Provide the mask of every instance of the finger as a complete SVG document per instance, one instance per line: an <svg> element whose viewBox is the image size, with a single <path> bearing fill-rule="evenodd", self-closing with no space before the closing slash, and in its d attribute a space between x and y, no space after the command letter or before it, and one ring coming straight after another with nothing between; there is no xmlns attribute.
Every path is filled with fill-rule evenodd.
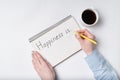
<svg viewBox="0 0 120 80"><path fill-rule="evenodd" d="M82 30L77 30L77 32L82 33L86 32L85 31L85 29L80 29Z"/></svg>
<svg viewBox="0 0 120 80"><path fill-rule="evenodd" d="M77 31L79 32L79 33L84 35L92 39L96 38L95 37L93 34L91 34L89 30L85 29Z"/></svg>
<svg viewBox="0 0 120 80"><path fill-rule="evenodd" d="M32 51L32 57L34 60L38 60L36 54L36 52L34 51Z"/></svg>
<svg viewBox="0 0 120 80"><path fill-rule="evenodd" d="M95 39L95 36L86 29L85 34L86 35L88 35L86 36L92 39Z"/></svg>
<svg viewBox="0 0 120 80"><path fill-rule="evenodd" d="M45 63L45 59L41 56L39 52L36 51L36 55L37 57L41 63L41 64Z"/></svg>
<svg viewBox="0 0 120 80"><path fill-rule="evenodd" d="M32 62L33 66L35 66L35 63L33 59Z"/></svg>
<svg viewBox="0 0 120 80"><path fill-rule="evenodd" d="M33 54L33 58L38 61L39 61L40 64L43 64L44 63L44 59L42 57L37 51L34 51Z"/></svg>
<svg viewBox="0 0 120 80"><path fill-rule="evenodd" d="M86 36L85 32L86 30L87 29L84 29L76 31L80 34L82 34Z"/></svg>
<svg viewBox="0 0 120 80"><path fill-rule="evenodd" d="M33 51L32 55L33 59L35 62L36 63L40 65L41 65L41 61L39 60L35 51Z"/></svg>
<svg viewBox="0 0 120 80"><path fill-rule="evenodd" d="M32 60L32 64L33 64L35 70L38 74L39 75L41 67L40 65L38 68L38 66L34 60Z"/></svg>
<svg viewBox="0 0 120 80"><path fill-rule="evenodd" d="M80 36L79 32L76 32L75 36L78 40L79 41L81 42L83 40Z"/></svg>
<svg viewBox="0 0 120 80"><path fill-rule="evenodd" d="M52 65L46 60L45 59L46 64L50 67L51 71L53 69Z"/></svg>
<svg viewBox="0 0 120 80"><path fill-rule="evenodd" d="M52 73L56 73L55 72L51 64L46 60L45 61L46 63L52 72Z"/></svg>
<svg viewBox="0 0 120 80"><path fill-rule="evenodd" d="M36 60L32 60L33 67L36 68L37 66L36 62L34 61Z"/></svg>

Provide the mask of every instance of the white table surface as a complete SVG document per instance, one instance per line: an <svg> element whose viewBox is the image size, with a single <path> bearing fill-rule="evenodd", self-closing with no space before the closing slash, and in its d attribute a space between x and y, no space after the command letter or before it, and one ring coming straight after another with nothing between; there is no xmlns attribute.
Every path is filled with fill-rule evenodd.
<svg viewBox="0 0 120 80"><path fill-rule="evenodd" d="M119 21L120 15L120 8L119 10L120 5L120 1L118 0L0 0L0 80L3 79L18 79L36 79L40 79L33 68L31 61L31 54L32 48L28 41L29 38L39 32L45 29L51 25L57 22L63 18L71 14L75 17L81 26L82 28L83 26L80 22L80 14L84 8L94 7L99 13L99 19L98 24L92 27L84 27L89 29L92 33L96 35L98 43L97 47L101 53L111 64L115 69L120 76L120 41L120 35L119 37L120 31L120 19ZM87 64L84 59L84 58L82 54L84 53L81 51L55 68L57 75L58 79L93 79L93 75Z"/></svg>

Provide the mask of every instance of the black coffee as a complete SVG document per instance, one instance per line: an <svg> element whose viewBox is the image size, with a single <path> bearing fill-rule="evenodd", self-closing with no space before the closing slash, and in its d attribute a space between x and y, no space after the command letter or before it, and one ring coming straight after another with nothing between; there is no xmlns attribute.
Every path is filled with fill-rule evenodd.
<svg viewBox="0 0 120 80"><path fill-rule="evenodd" d="M96 20L96 14L91 10L88 9L86 10L82 13L82 19L85 23L91 25L92 23L93 25Z"/></svg>

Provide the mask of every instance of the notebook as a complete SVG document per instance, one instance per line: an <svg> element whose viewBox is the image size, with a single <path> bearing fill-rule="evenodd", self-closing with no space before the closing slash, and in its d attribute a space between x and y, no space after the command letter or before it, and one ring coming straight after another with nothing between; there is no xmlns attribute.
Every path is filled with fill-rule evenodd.
<svg viewBox="0 0 120 80"><path fill-rule="evenodd" d="M81 50L81 48L80 44L76 38L75 35L75 31L80 29L79 25L78 24L74 18L74 17L70 15L68 16L57 23L53 25L39 33L35 35L29 39L30 44L33 46L34 50L38 51L41 55L44 58L54 67L67 59L76 53Z"/></svg>

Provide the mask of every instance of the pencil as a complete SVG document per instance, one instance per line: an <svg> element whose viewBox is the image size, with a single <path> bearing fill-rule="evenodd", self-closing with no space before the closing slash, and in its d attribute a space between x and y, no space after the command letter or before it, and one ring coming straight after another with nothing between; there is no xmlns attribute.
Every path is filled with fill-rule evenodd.
<svg viewBox="0 0 120 80"><path fill-rule="evenodd" d="M87 37L82 34L79 34L77 31L76 33L78 34L83 38L93 43L93 44L97 44L97 42Z"/></svg>

